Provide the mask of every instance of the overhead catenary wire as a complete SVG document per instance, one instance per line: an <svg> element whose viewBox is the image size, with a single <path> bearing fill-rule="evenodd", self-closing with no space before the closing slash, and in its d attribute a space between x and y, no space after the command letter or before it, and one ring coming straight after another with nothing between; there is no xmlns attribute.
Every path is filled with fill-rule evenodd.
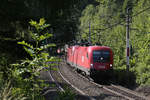
<svg viewBox="0 0 150 100"><path fill-rule="evenodd" d="M121 25L122 22L125 22L125 20L123 20L121 21L111 25L108 27L101 29L94 29L92 30L97 30L104 31L108 29L112 28L116 26ZM150 7L146 8L140 11L132 16L129 17L135 17L144 12L150 9Z"/></svg>
<svg viewBox="0 0 150 100"><path fill-rule="evenodd" d="M106 30L114 27L117 26L123 22L125 21L121 21L121 22L116 23L112 25L111 25L108 27L101 29L93 29L96 30L105 31Z"/></svg>
<svg viewBox="0 0 150 100"><path fill-rule="evenodd" d="M140 11L132 16L130 17L134 17L137 16L142 13L150 9L150 7L148 7Z"/></svg>
<svg viewBox="0 0 150 100"><path fill-rule="evenodd" d="M123 25L121 23L126 21L124 20L123 20L121 21L111 25L108 27L101 29L94 29L92 30L97 30L104 31L108 29L112 28L119 25ZM150 7L146 8L140 11L132 16L129 17L135 17L144 12L150 9Z"/></svg>
<svg viewBox="0 0 150 100"><path fill-rule="evenodd" d="M91 29L94 30L99 30L100 32L104 31L108 29L110 29L119 25L123 25L121 23L125 22L127 20L123 20L119 22L115 22L117 23L111 25L108 27L100 29ZM135 14L131 16L128 17L132 18L138 16L140 14L141 14L146 11L150 9L150 7L148 7L144 9ZM94 33L92 34L90 35L92 36L96 34L98 33ZM88 32L83 32L86 33Z"/></svg>

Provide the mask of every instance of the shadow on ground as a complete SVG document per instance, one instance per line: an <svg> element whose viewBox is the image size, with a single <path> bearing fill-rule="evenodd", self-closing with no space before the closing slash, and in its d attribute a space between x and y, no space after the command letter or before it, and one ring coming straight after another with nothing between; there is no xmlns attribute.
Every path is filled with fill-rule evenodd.
<svg viewBox="0 0 150 100"><path fill-rule="evenodd" d="M113 70L113 73L111 77L107 77L107 75L101 76L98 77L94 79L94 81L100 84L104 85L108 85L113 84L120 85L127 88L132 89L136 88L138 85L136 83L136 78L135 73L131 72L126 72L128 71L120 69L117 69Z"/></svg>
<svg viewBox="0 0 150 100"><path fill-rule="evenodd" d="M59 90L58 92L58 89L54 86L52 87L48 87L44 89L43 90L42 95L44 95L45 99L48 100L92 100L91 97L84 95L76 94L71 90L67 91L69 90L65 90L66 93L61 93L61 95ZM114 100L118 99L119 100L118 98L120 98L119 96L111 95L112 94L99 93L99 96L92 96L92 98L94 98L96 100ZM57 83L60 84L62 86L67 86L68 84ZM56 83L50 82L50 84L49 82L50 86L54 85Z"/></svg>
<svg viewBox="0 0 150 100"><path fill-rule="evenodd" d="M89 96L79 94L79 93L74 90L70 88L69 89L65 87L70 87L70 85L65 83L60 83L58 82L56 83L65 88L65 93L60 92L60 91L57 87L55 83L56 82L51 81L49 75L47 71L46 72L42 72L41 76L39 77L45 81L45 83L50 84L46 87L42 89L44 90L41 92L41 96L42 94L45 98L45 100L91 100L89 97ZM97 100L112 100L109 98L115 98L114 100L118 99L120 97L117 97L113 95L109 94L106 94L102 92L98 94L100 95L98 96L93 96L93 98L95 98Z"/></svg>
<svg viewBox="0 0 150 100"><path fill-rule="evenodd" d="M127 72L124 68L124 70L114 70L114 74L112 80L113 83L121 85L128 88L132 89L136 88L137 84L136 83L136 76L134 72L129 72L131 71Z"/></svg>

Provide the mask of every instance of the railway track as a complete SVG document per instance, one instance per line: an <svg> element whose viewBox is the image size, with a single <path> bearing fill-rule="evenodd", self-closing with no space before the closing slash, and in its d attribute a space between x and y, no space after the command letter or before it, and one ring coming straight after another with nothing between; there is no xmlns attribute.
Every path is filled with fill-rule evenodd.
<svg viewBox="0 0 150 100"><path fill-rule="evenodd" d="M102 99L109 100L127 100L122 97L117 95L105 90L105 89L102 88L97 86L98 85L93 84L93 82L89 81L87 78L83 77L72 70L72 68L68 67L65 66L67 65L62 64L61 67L59 67L63 77L65 77L65 78L73 88L75 85L76 89L74 89L82 95L88 97L88 100L104 100Z"/></svg>
<svg viewBox="0 0 150 100"><path fill-rule="evenodd" d="M129 100L149 100L147 97L134 91L128 89L121 86L115 85L114 84L108 85L102 85L95 83L92 84L98 85L97 86L102 88L115 94L125 98Z"/></svg>
<svg viewBox="0 0 150 100"><path fill-rule="evenodd" d="M54 79L51 73L53 73L49 71L48 73L53 83L54 82L55 83L60 91L64 92L64 90L62 86Z"/></svg>
<svg viewBox="0 0 150 100"><path fill-rule="evenodd" d="M69 85L69 87L72 91L73 92L77 94L77 97L75 97L79 100L97 100L95 99L94 98L89 96L86 94L81 90L77 87L75 86L64 77L60 71L59 68L59 66L57 67L58 69L57 71L50 71L49 73L50 77L54 80L52 81L55 81L56 84L59 89L60 90L64 92L67 85L67 88Z"/></svg>
<svg viewBox="0 0 150 100"><path fill-rule="evenodd" d="M52 80L57 81L56 85L60 88L61 91L64 91L65 86L67 85L71 86L69 87L74 89L73 90L76 94L81 95L87 98L85 99L82 98L81 100L114 100L149 100L148 98L143 95L140 94L133 91L120 86L112 85L114 84L108 85L101 85L96 83L92 81L87 78L86 78L79 74L70 67L64 63L61 63L60 67L57 68L60 70L56 71L53 71L48 74L55 79Z"/></svg>
<svg viewBox="0 0 150 100"><path fill-rule="evenodd" d="M148 98L143 95L136 92L128 89L121 86L119 86L111 84L110 86L105 86L102 88L108 89L110 91L114 91L112 92L117 91L117 94L124 97L130 100L148 100ZM120 94L118 94L118 93L119 93Z"/></svg>
<svg viewBox="0 0 150 100"><path fill-rule="evenodd" d="M115 94L125 98L125 99L130 100L148 100L150 99L145 96L136 92L131 90L118 85L110 84L112 85L101 85L96 83L92 81L91 83L92 83L99 87L100 88L102 88ZM81 77L85 78L82 76L81 76ZM89 80L88 78L87 80Z"/></svg>

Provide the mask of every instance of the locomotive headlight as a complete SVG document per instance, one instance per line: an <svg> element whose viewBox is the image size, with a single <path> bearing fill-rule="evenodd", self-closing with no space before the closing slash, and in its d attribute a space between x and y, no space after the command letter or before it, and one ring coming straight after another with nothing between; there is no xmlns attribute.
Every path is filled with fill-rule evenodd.
<svg viewBox="0 0 150 100"><path fill-rule="evenodd" d="M93 64L89 64L91 65L91 68L93 68Z"/></svg>
<svg viewBox="0 0 150 100"><path fill-rule="evenodd" d="M110 67L112 67L112 64L110 64Z"/></svg>

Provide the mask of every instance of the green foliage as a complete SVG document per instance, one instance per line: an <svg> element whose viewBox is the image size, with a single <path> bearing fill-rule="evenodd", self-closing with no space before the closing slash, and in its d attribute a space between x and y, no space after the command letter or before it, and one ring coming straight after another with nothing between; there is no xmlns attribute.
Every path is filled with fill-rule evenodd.
<svg viewBox="0 0 150 100"><path fill-rule="evenodd" d="M0 92L0 100L27 100L27 97L23 94L22 93L18 94L19 92L14 93L14 88L12 87L10 82L9 82L5 84L4 84ZM16 89L15 91L17 91Z"/></svg>
<svg viewBox="0 0 150 100"><path fill-rule="evenodd" d="M42 100L42 95L41 97L40 94L41 89L47 85L43 81L38 78L39 75L41 70L48 70L51 65L52 67L52 64L50 62L58 61L57 60L55 57L51 57L48 52L47 54L45 51L45 49L47 49L49 47L55 46L55 44L48 44L41 46L40 43L43 40L47 39L52 36L51 34L47 33L41 33L44 29L48 27L50 25L45 24L45 21L44 18L40 19L39 23L35 21L32 20L29 22L34 29L29 31L31 32L30 33L34 42L35 42L35 45L33 45L24 41L20 42L18 42L18 44L23 46L25 50L31 57L30 59L28 58L24 59L26 60L21 60L21 62L16 64L12 64L12 69L13 67L12 73L13 83L15 86L17 91L18 89L21 91L30 99L34 100L34 99L38 100ZM40 97L41 99L39 99Z"/></svg>
<svg viewBox="0 0 150 100"><path fill-rule="evenodd" d="M60 91L59 93L59 97L58 95L57 100L75 100L75 94L68 88L66 88L64 92Z"/></svg>
<svg viewBox="0 0 150 100"><path fill-rule="evenodd" d="M150 25L148 21L150 16L148 15L149 11L149 10L146 11L139 15L133 18L133 22L132 27L136 28L135 29L134 31L130 31L132 32L131 37L131 41L133 45L133 51L134 51L133 55L131 59L133 60L130 60L135 62L134 65L136 72L137 78L136 80L138 84L145 85L143 84L149 85L150 82L149 81L150 76L149 72L150 72L149 68L150 64L150 45L149 47L150 42L150 38L149 29ZM137 2L138 5L133 8L133 12L134 14L142 9L149 7L150 2L148 1L141 0Z"/></svg>
<svg viewBox="0 0 150 100"><path fill-rule="evenodd" d="M126 10L129 6L130 9L129 14L130 12L130 16L135 15L144 9L149 7L150 2L146 0L116 0L109 1L103 0L95 0L101 4L95 6L91 4L92 5L89 5L83 10L82 15L80 19L80 23L79 32L83 39L87 39L88 41L89 33L88 35L89 31L88 23L90 19L91 25L91 33L92 43L94 44L98 43L98 44L107 46L111 47L114 53L114 66L115 70L120 70L119 68L121 67L126 68L126 30L124 24L125 26L125 18ZM132 17L130 27L130 48L132 44L132 51L130 57L130 68L131 73L137 73L133 75L137 75L135 79L136 79L137 84L149 84L150 75L148 74L150 71L148 70L145 71L145 69L149 68L150 62L150 31L149 27L150 27L149 21L150 19L150 15L149 17L150 10L145 10L147 11L144 11L140 14L136 16ZM124 73L122 70L121 72L117 71L115 72L118 73L118 80L120 80L124 77ZM118 24L115 24L119 22L123 22ZM132 76L130 76L131 78L132 80ZM131 29L133 28L134 30Z"/></svg>
<svg viewBox="0 0 150 100"><path fill-rule="evenodd" d="M150 72L149 74L150 70L150 65L147 66L145 63L139 63L136 69L137 75L137 83L142 84L140 85L147 84L147 86L150 82L150 79L149 81L150 77Z"/></svg>
<svg viewBox="0 0 150 100"><path fill-rule="evenodd" d="M0 13L1 17L0 18L1 22L0 28L0 32L4 30L6 30L4 35L5 39L17 39L15 40L25 39L29 42L31 37L28 31L28 23L25 21L32 19L36 20L42 17L46 18L49 24L50 22L53 27L51 27L48 31L48 33L55 33L55 37L53 37L53 39L55 42L57 41L61 42L61 45L68 41L72 40L72 39L77 28L76 24L80 15L79 10L81 10L80 8L79 1L72 0L66 1L68 0L58 0L54 1L44 0L45 1L37 0L24 0L26 1L14 0L15 1L2 0L0 6ZM44 25L41 25L45 22L41 20L41 22L32 21L31 25L36 25L36 28L39 29L44 29L44 28L49 26L48 24ZM83 2L84 6L88 1L84 0ZM9 35L11 35L11 37L6 37ZM35 23L39 23L39 25L37 24ZM65 37L68 36L68 38Z"/></svg>

